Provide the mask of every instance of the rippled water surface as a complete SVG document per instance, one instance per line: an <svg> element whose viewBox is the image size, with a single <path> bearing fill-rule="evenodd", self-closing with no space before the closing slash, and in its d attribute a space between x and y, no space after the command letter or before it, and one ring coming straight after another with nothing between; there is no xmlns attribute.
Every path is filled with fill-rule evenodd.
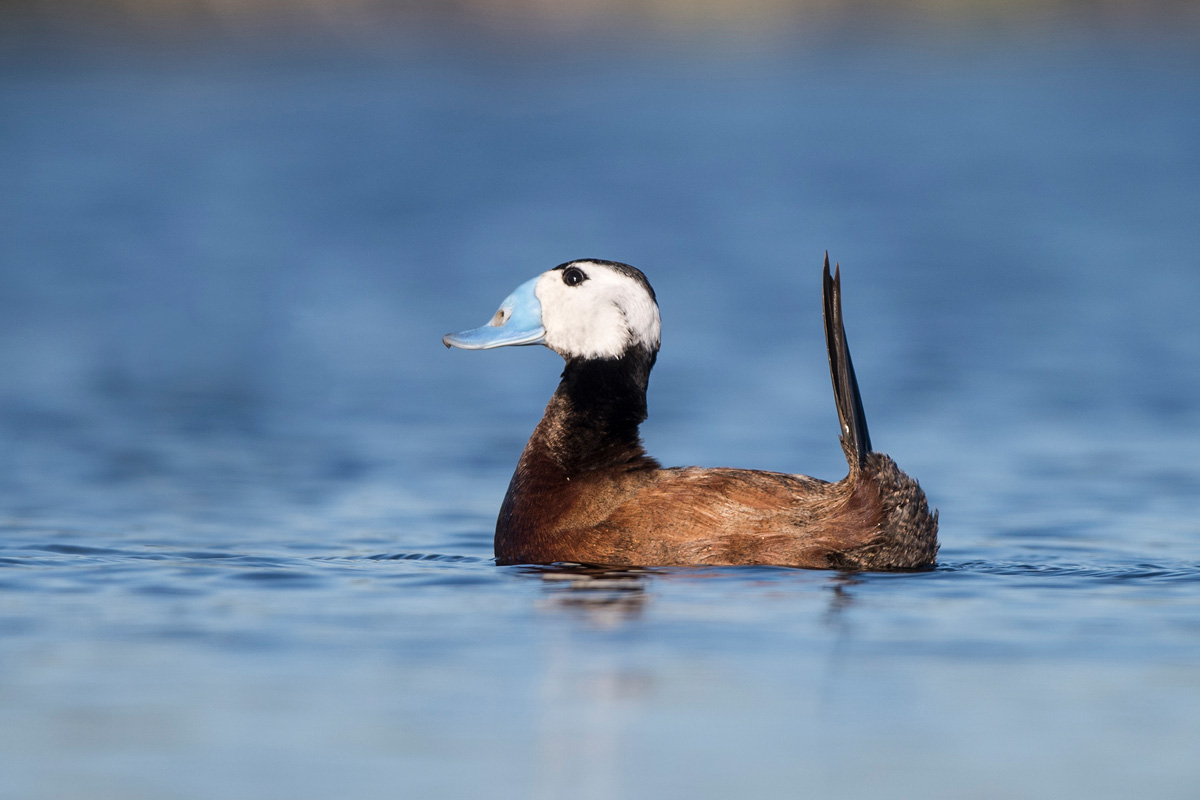
<svg viewBox="0 0 1200 800"><path fill-rule="evenodd" d="M1176 36L1121 42L1073 37L1008 42L784 43L734 50L687 45L538 48L471 42L365 51L186 47L155 52L9 46L0 62L0 796L24 798L637 797L1195 797L1200 737L1200 260L1200 49ZM663 306L664 344L651 386L647 447L663 461L843 474L817 301L823 251L842 263L848 327L874 442L920 479L941 514L942 564L929 573L856 575L768 568L599 570L495 566L491 530L512 466L556 381L559 361L542 348L447 353L440 334L482 323L516 284L572 256L619 258L645 269Z"/></svg>

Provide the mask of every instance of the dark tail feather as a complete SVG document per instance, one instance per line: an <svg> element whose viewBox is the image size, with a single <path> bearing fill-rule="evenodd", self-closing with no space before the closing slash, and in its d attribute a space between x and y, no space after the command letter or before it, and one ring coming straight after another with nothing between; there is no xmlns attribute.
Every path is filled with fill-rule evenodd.
<svg viewBox="0 0 1200 800"><path fill-rule="evenodd" d="M864 465L867 454L871 451L871 443L861 399L846 339L841 309L840 264L831 279L827 253L826 252L823 275L823 290L824 320L828 354L836 405L842 436L842 440L852 474L857 472Z"/></svg>

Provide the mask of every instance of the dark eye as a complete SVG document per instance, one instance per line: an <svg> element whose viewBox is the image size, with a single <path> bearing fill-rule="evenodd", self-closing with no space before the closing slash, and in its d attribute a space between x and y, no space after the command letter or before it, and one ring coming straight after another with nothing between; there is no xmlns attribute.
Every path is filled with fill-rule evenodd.
<svg viewBox="0 0 1200 800"><path fill-rule="evenodd" d="M588 278L583 271L576 267L567 267L563 273L563 280L566 285L571 286L576 286Z"/></svg>

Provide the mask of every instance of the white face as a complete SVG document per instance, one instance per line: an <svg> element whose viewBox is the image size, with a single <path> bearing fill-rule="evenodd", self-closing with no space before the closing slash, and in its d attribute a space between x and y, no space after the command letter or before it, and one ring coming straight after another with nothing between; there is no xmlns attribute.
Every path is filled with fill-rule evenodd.
<svg viewBox="0 0 1200 800"><path fill-rule="evenodd" d="M661 324L659 309L651 294L639 280L605 264L582 260L572 262L564 268L549 271L540 276L534 290L541 307L542 324L545 330L544 344L565 357L602 358L617 357L635 344L641 344L653 351L659 348Z"/></svg>

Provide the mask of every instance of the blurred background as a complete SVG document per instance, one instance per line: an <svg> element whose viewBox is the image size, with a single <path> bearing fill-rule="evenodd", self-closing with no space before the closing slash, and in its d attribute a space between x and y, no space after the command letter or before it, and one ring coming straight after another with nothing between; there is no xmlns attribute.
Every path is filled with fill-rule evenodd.
<svg viewBox="0 0 1200 800"><path fill-rule="evenodd" d="M1192 797L1199 735L1200 407L1200 3L973 0L461 0L8 0L0 4L0 633L0 795L18 797L477 796L790 796L801 785L824 797ZM844 576L783 570L681 571L615 576L496 568L490 561L493 520L515 461L557 380L559 359L541 348L447 353L440 335L483 323L515 285L578 256L629 261L649 275L663 309L663 348L651 384L647 448L664 462L844 475L820 322L819 273L825 252L842 265L847 325L874 443L920 480L942 515L941 569L917 576Z"/></svg>

